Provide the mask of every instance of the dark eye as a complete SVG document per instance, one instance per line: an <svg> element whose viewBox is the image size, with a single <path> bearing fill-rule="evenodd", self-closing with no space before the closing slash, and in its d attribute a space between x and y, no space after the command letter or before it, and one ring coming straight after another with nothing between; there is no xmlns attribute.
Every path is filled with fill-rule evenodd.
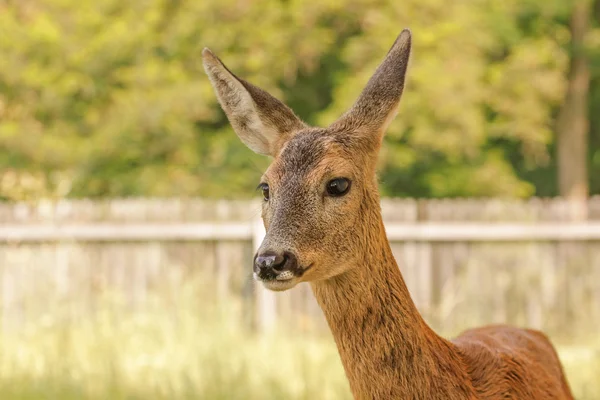
<svg viewBox="0 0 600 400"><path fill-rule="evenodd" d="M349 189L351 184L350 180L343 178L337 178L328 182L326 188L328 195L335 197L343 196L347 193Z"/></svg>
<svg viewBox="0 0 600 400"><path fill-rule="evenodd" d="M257 190L261 190L263 195L264 200L267 201L269 200L269 185L265 183L262 183L258 185Z"/></svg>

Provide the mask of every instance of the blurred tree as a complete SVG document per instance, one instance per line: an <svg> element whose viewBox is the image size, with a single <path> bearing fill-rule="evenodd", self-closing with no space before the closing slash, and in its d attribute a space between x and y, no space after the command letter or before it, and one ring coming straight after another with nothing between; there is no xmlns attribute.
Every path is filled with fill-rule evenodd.
<svg viewBox="0 0 600 400"><path fill-rule="evenodd" d="M589 52L591 71L590 96L589 102L590 132L590 137L588 153L588 158L589 162L588 166L590 186L590 192L596 194L600 193L600 99L600 0L596 0L595 3L592 21L592 30L588 37L589 39L587 48Z"/></svg>
<svg viewBox="0 0 600 400"><path fill-rule="evenodd" d="M381 160L382 192L387 195L418 196L506 196L551 195L557 193L553 132L558 109L566 93L569 62L569 18L572 0L458 0L450 3L440 0L342 0L319 2L301 0L257 1L133 0L126 2L115 0L0 0L0 198L135 196L194 196L237 197L250 195L269 160L251 153L237 140L218 104L201 66L200 51L209 45L235 72L289 103L308 123L327 124L350 106L402 27L411 27L415 34L413 63L399 118L390 126ZM591 112L590 169L600 165L596 132L600 123ZM590 108L600 106L596 73L592 62ZM598 60L600 46L589 46L591 60ZM592 190L600 193L600 181L591 173ZM597 41L597 23L588 37Z"/></svg>
<svg viewBox="0 0 600 400"><path fill-rule="evenodd" d="M522 161L526 168L543 165L549 161L548 146L552 140L553 109L560 103L564 90L564 76L568 59L561 42L562 27L552 20L564 11L560 1L460 1L449 3L437 0L401 3L369 1L361 13L363 32L349 43L345 56L351 66L337 89L336 101L324 114L324 122L341 112L357 94L388 45L386 37L400 26L411 26L416 32L412 66L399 117L391 125L384 150L382 175L385 194L421 196L527 196L535 193L534 185L520 178L511 162L511 157ZM357 82L357 76L364 80Z"/></svg>
<svg viewBox="0 0 600 400"><path fill-rule="evenodd" d="M571 47L571 59L567 93L559 114L557 124L557 137L559 191L562 196L572 199L587 199L589 189L587 169L587 157L589 124L588 107L590 84L590 63L586 43L592 15L593 0L575 0L573 6L570 19Z"/></svg>

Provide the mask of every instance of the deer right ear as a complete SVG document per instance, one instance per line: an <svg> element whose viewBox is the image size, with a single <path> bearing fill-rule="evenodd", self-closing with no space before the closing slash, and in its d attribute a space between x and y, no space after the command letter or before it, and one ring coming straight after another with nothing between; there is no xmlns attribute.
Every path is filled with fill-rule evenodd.
<svg viewBox="0 0 600 400"><path fill-rule="evenodd" d="M403 91L406 73L410 56L412 39L410 30L404 29L397 38L383 61L368 82L358 99L350 110L332 125L356 132L378 146L381 142L384 132L396 114Z"/></svg>
<svg viewBox="0 0 600 400"><path fill-rule="evenodd" d="M236 133L245 145L258 154L276 156L284 143L297 131L306 127L290 108L263 90L235 76L209 49L205 48L203 52L203 62L205 70L209 77L218 99Z"/></svg>

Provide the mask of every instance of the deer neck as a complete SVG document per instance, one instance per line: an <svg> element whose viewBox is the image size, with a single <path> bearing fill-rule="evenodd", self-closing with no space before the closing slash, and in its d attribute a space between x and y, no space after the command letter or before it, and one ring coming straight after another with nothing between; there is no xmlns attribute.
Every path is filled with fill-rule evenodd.
<svg viewBox="0 0 600 400"><path fill-rule="evenodd" d="M311 286L331 329L355 399L418 399L457 398L466 399L472 397L472 390L460 356L454 345L435 334L424 321L415 306L395 261L385 234L383 223L379 214L371 228L376 227L377 233L370 232L363 259L346 272L328 280L313 282Z"/></svg>

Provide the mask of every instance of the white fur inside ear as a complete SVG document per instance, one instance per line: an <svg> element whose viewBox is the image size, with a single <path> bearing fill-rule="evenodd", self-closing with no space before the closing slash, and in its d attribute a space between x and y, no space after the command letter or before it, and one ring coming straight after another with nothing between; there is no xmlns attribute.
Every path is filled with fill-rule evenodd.
<svg viewBox="0 0 600 400"><path fill-rule="evenodd" d="M241 82L227 70L219 60L211 53L205 57L204 66L206 71L212 84L216 91L219 102L226 113L234 129L244 144L257 153L265 155L269 155L273 144L277 139L279 132L273 128L264 124L257 109L256 105L250 94Z"/></svg>

